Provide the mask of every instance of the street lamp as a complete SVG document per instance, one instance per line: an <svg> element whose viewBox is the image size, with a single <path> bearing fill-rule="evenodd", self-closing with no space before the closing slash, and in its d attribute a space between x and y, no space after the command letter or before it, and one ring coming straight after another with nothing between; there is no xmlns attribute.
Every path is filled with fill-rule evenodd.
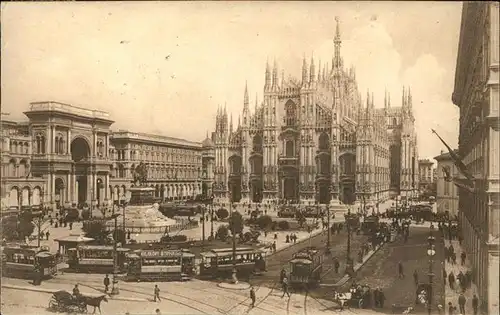
<svg viewBox="0 0 500 315"><path fill-rule="evenodd" d="M214 199L214 195L212 194L210 198L211 216L211 231L210 233L212 241L214 238L214 226L213 222L214 214L214 207L213 203Z"/></svg>
<svg viewBox="0 0 500 315"><path fill-rule="evenodd" d="M233 211L232 207L233 199L233 195L231 191L231 187L230 186L229 195L229 202L230 214L230 218L232 221L232 226L231 230L232 234L232 254L233 262L232 277L234 284L238 283L236 265L236 246L235 225L235 220L233 216Z"/></svg>
<svg viewBox="0 0 500 315"><path fill-rule="evenodd" d="M94 188L92 191L92 197L90 211L90 218L92 218L93 214L93 210L94 202L96 201L94 201L96 193ZM96 187L99 191L99 193L101 188L102 190L103 185L102 180L99 178L98 177ZM96 203L99 207L100 205L100 203L98 199L96 202Z"/></svg>
<svg viewBox="0 0 500 315"><path fill-rule="evenodd" d="M345 218L345 221L347 225L347 237L348 235L347 242L347 248L346 267L346 273L352 272L351 271L353 267L353 263L350 254L351 256L351 227L352 221L353 219L349 208L347 214Z"/></svg>
<svg viewBox="0 0 500 315"><path fill-rule="evenodd" d="M121 215L118 213L114 213L114 201L112 209L113 213L111 217L110 218L114 220L113 246L113 274L111 295L117 295L119 294L119 290L117 277L118 271L118 260L117 245L118 241L117 222L117 218Z"/></svg>
<svg viewBox="0 0 500 315"><path fill-rule="evenodd" d="M429 256L429 270L428 275L429 279L428 306L428 314L430 315L431 314L432 306L433 284L433 276L434 278L433 269L433 257L436 253L435 248L434 242L435 244L435 238L433 235L433 228L431 228L430 231L429 235L428 240L429 247L427 251L427 255Z"/></svg>

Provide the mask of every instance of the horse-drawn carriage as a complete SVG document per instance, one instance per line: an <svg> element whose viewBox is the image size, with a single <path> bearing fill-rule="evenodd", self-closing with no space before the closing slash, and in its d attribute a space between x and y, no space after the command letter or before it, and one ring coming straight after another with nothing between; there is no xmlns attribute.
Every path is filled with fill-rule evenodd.
<svg viewBox="0 0 500 315"><path fill-rule="evenodd" d="M364 309L372 307L372 294L371 289L368 285L363 285L344 293L334 292L334 300L339 304L342 309L347 307L348 308L357 308Z"/></svg>
<svg viewBox="0 0 500 315"><path fill-rule="evenodd" d="M86 311L86 303L82 298L75 296L65 290L55 292L49 302L49 310L60 312L82 312Z"/></svg>
<svg viewBox="0 0 500 315"><path fill-rule="evenodd" d="M108 302L106 295L103 295L96 297L85 296L80 294L74 295L66 291L62 290L54 293L49 302L49 310L57 312L61 312L70 313L78 312L80 313L87 312L87 306L94 306L94 314L97 308L101 314L100 305L102 301Z"/></svg>

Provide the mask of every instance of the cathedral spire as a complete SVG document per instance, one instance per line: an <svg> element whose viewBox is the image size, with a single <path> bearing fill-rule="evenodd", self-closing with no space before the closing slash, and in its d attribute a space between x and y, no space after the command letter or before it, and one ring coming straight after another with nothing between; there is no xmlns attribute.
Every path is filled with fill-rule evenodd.
<svg viewBox="0 0 500 315"><path fill-rule="evenodd" d="M244 100L244 109L248 109L249 104L248 87L247 80L245 83Z"/></svg>
<svg viewBox="0 0 500 315"><path fill-rule="evenodd" d="M408 90L408 98L407 103L408 101L408 108L411 115L412 113L412 101L411 88L409 85Z"/></svg>
<svg viewBox="0 0 500 315"><path fill-rule="evenodd" d="M336 32L334 42L335 51L334 60L335 62L334 67L336 68L340 68L341 66L341 58L340 53L341 39L339 21L340 23L339 17L335 17L336 23Z"/></svg>
<svg viewBox="0 0 500 315"><path fill-rule="evenodd" d="M317 81L320 82L322 81L322 72L321 63L321 59L319 59L318 66L318 70Z"/></svg>
<svg viewBox="0 0 500 315"><path fill-rule="evenodd" d="M402 105L403 111L406 107L406 101L405 92L405 88L403 85L402 100Z"/></svg>
<svg viewBox="0 0 500 315"><path fill-rule="evenodd" d="M307 72L308 72L307 68L307 64L305 56L305 53L303 58L302 75L302 85L304 86L308 81Z"/></svg>
<svg viewBox="0 0 500 315"><path fill-rule="evenodd" d="M264 89L267 90L271 87L271 75L269 62L270 61L266 60L266 64L265 79L265 85Z"/></svg>
<svg viewBox="0 0 500 315"><path fill-rule="evenodd" d="M312 83L316 81L315 69L314 60L313 53L311 56L310 73L310 82Z"/></svg>
<svg viewBox="0 0 500 315"><path fill-rule="evenodd" d="M272 86L273 88L277 88L279 84L278 80L278 76L277 63L275 58L274 61L273 71L272 78Z"/></svg>
<svg viewBox="0 0 500 315"><path fill-rule="evenodd" d="M233 116L231 113L230 118L229 130L232 134L233 130Z"/></svg>

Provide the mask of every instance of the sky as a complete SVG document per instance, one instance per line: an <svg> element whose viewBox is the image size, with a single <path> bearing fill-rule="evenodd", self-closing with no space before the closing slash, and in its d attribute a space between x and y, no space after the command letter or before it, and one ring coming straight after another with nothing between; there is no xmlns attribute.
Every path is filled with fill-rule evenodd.
<svg viewBox="0 0 500 315"><path fill-rule="evenodd" d="M266 61L277 63L280 75L301 77L302 58L331 64L334 49L335 17L339 17L342 42L341 52L346 67L354 64L359 88L364 97L368 89L375 95L375 107L383 107L384 90L391 92L392 106L401 106L402 86L411 87L420 158L432 158L445 148L429 129L433 128L453 147L457 147L459 111L450 101L453 90L462 4L458 2L163 2L89 2L3 3L1 14L1 105L9 120L27 120L23 112L29 109L30 102L51 100L109 112L114 122L112 129L155 133L201 142L209 131L214 131L217 106L226 106L235 124L242 109L244 90L247 81L251 104L262 101Z"/></svg>

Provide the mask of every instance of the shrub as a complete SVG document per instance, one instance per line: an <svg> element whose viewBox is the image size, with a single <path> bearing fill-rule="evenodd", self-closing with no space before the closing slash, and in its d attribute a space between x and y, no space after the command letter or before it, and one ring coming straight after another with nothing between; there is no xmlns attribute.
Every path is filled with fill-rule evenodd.
<svg viewBox="0 0 500 315"><path fill-rule="evenodd" d="M257 242L259 237L262 234L258 231L253 231L252 234L251 239L253 242Z"/></svg>
<svg viewBox="0 0 500 315"><path fill-rule="evenodd" d="M276 230L278 226L278 222L276 221L272 221L271 228L272 231L275 231Z"/></svg>
<svg viewBox="0 0 500 315"><path fill-rule="evenodd" d="M77 221L79 217L79 213L78 209L74 208L71 208L67 210L67 214L66 218L67 222L72 222Z"/></svg>
<svg viewBox="0 0 500 315"><path fill-rule="evenodd" d="M264 215L257 218L257 222L256 222L259 227L259 228L263 230L268 228L271 227L272 223L273 223L272 218L268 215Z"/></svg>
<svg viewBox="0 0 500 315"><path fill-rule="evenodd" d="M242 240L245 242L249 242L252 238L252 234L251 232L247 232L243 234L243 236Z"/></svg>
<svg viewBox="0 0 500 315"><path fill-rule="evenodd" d="M227 238L229 233L229 229L228 229L227 225L221 225L217 230L216 234L216 238L220 240L225 241Z"/></svg>
<svg viewBox="0 0 500 315"><path fill-rule="evenodd" d="M221 208L217 210L216 214L218 218L222 220L227 218L229 215L229 214L228 210L224 208Z"/></svg>
<svg viewBox="0 0 500 315"><path fill-rule="evenodd" d="M94 238L98 243L105 244L108 239L109 231L107 231L106 226L106 222L103 220L95 220L93 221L87 221L83 226L83 230L85 234L86 237Z"/></svg>
<svg viewBox="0 0 500 315"><path fill-rule="evenodd" d="M238 212L234 211L229 219L229 228L233 233L238 234L242 232L244 227L242 215Z"/></svg>
<svg viewBox="0 0 500 315"><path fill-rule="evenodd" d="M86 209L84 211L83 209L81 215L83 220L88 220L90 217L90 210Z"/></svg>
<svg viewBox="0 0 500 315"><path fill-rule="evenodd" d="M289 223L288 221L279 221L278 223L278 227L282 230L288 230L290 228Z"/></svg>
<svg viewBox="0 0 500 315"><path fill-rule="evenodd" d="M123 229L118 229L113 231L113 236L114 240L122 244L122 245L126 244L126 234Z"/></svg>

